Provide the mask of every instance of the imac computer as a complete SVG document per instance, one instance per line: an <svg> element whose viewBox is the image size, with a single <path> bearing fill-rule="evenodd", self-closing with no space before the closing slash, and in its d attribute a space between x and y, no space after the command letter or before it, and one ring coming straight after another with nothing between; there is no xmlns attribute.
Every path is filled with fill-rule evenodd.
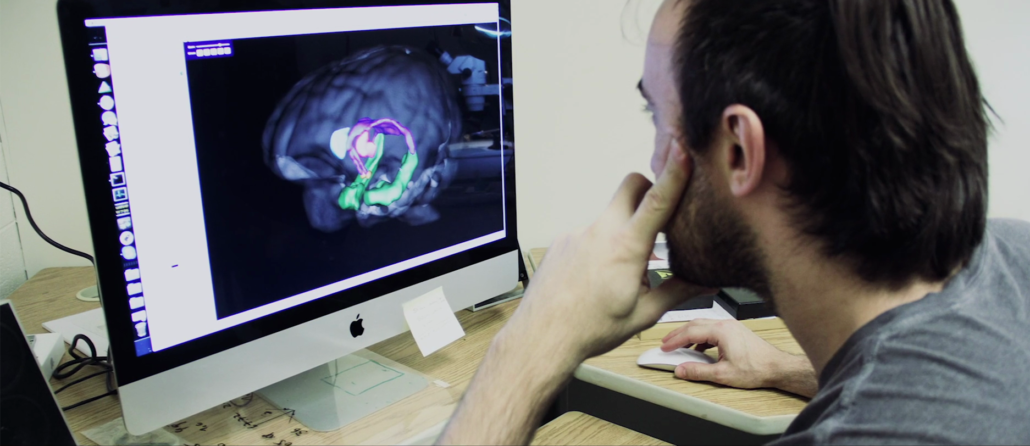
<svg viewBox="0 0 1030 446"><path fill-rule="evenodd" d="M407 331L401 305L441 286L454 312L513 289L519 277L516 233L510 1L280 0L228 1L154 0L59 0L57 9L101 297L125 424L132 434L144 433L276 383Z"/></svg>

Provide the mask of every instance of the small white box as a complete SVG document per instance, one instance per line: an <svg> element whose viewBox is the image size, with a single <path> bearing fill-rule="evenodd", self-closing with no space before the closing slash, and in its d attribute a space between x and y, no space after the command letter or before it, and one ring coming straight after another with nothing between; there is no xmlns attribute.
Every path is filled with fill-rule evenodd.
<svg viewBox="0 0 1030 446"><path fill-rule="evenodd" d="M46 379L49 380L58 364L59 364L65 353L63 340L61 334L49 333L41 334L27 335L28 340L38 363L39 364Z"/></svg>

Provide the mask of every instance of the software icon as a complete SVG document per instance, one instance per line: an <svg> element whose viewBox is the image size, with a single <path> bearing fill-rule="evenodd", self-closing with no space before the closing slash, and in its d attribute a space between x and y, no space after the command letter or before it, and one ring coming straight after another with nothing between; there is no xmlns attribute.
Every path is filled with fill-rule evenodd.
<svg viewBox="0 0 1030 446"><path fill-rule="evenodd" d="M109 110L113 109L115 104L113 98L109 95L105 95L100 98L99 104L101 108L105 110Z"/></svg>
<svg viewBox="0 0 1030 446"><path fill-rule="evenodd" d="M104 135L108 141L112 141L119 138L119 134L117 126L109 126L104 128Z"/></svg>
<svg viewBox="0 0 1030 446"><path fill-rule="evenodd" d="M109 64L104 63L98 63L94 65L94 72L98 78L103 79L108 78L111 73Z"/></svg>
<svg viewBox="0 0 1030 446"><path fill-rule="evenodd" d="M125 185L125 178L124 173L115 173L110 175L109 181L113 187L117 186L121 186Z"/></svg>
<svg viewBox="0 0 1030 446"><path fill-rule="evenodd" d="M114 201L118 202L128 200L127 193L127 188L123 187L118 188L114 189L112 193L113 193Z"/></svg>
<svg viewBox="0 0 1030 446"><path fill-rule="evenodd" d="M120 143L116 141L113 141L106 144L105 148L111 158L112 157L117 156L121 154Z"/></svg>
<svg viewBox="0 0 1030 446"><path fill-rule="evenodd" d="M112 126L117 125L117 118L115 113L111 111L105 111L101 116L102 121L105 125Z"/></svg>

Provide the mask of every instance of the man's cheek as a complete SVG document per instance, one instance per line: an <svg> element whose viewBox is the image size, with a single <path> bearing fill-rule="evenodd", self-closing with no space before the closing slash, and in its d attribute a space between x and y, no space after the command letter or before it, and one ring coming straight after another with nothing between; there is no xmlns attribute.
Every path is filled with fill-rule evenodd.
<svg viewBox="0 0 1030 446"><path fill-rule="evenodd" d="M663 227L663 231L669 239L670 242L668 246L672 247L672 240L685 231L690 230L690 215L693 211L691 192L691 184L688 182L681 198L670 218Z"/></svg>

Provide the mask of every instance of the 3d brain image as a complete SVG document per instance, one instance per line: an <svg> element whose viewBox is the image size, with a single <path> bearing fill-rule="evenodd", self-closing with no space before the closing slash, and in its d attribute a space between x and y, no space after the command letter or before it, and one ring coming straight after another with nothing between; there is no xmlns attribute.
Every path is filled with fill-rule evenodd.
<svg viewBox="0 0 1030 446"><path fill-rule="evenodd" d="M462 116L456 99L457 89L443 65L424 51L398 46L380 46L360 51L344 59L330 63L301 79L279 103L267 123L263 137L265 163L281 178L304 186L303 199L308 218L313 227L326 232L338 231L355 220L365 228L386 219L397 219L413 225L433 222L440 216L431 204L438 193L448 185L456 169L454 161L448 159L448 146L461 138Z"/></svg>

